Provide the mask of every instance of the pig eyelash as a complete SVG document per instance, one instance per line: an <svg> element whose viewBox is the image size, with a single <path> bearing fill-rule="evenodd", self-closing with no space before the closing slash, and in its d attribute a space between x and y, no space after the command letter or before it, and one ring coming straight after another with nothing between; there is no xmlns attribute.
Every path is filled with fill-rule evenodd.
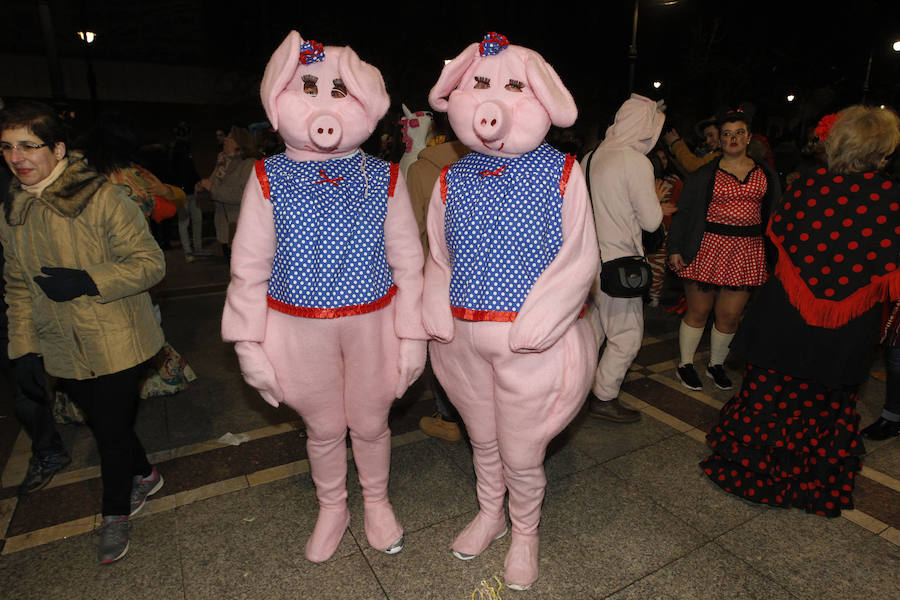
<svg viewBox="0 0 900 600"><path fill-rule="evenodd" d="M334 87L331 92L331 96L335 98L342 98L346 97L348 93L346 86L341 79L333 79L333 85Z"/></svg>
<svg viewBox="0 0 900 600"><path fill-rule="evenodd" d="M508 83L505 87L506 90L511 91L517 92L521 92L525 86L522 82L514 79L510 79Z"/></svg>
<svg viewBox="0 0 900 600"><path fill-rule="evenodd" d="M303 75L301 79L303 83L303 92L312 96L317 96L318 90L317 85L318 77L311 75Z"/></svg>
<svg viewBox="0 0 900 600"><path fill-rule="evenodd" d="M476 82L475 89L486 89L490 87L490 79L486 77L480 76L475 76L474 78Z"/></svg>

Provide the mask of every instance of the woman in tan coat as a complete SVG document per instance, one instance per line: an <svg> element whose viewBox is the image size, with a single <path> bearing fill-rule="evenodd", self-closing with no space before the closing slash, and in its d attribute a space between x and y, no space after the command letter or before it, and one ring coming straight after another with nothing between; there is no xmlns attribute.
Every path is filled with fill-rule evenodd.
<svg viewBox="0 0 900 600"><path fill-rule="evenodd" d="M76 153L67 154L65 129L50 107L25 101L0 114L0 150L14 177L4 202L0 233L6 256L5 275L9 322L9 357L14 360L17 377L27 378L42 355L46 372L60 379L61 385L85 413L100 452L103 489L103 520L98 557L101 563L113 563L127 553L131 515L140 510L146 497L162 487L162 478L151 465L134 430L141 363L158 353L164 338L153 313L147 289L164 277L164 255L150 234L144 216L122 187L107 182Z"/></svg>
<svg viewBox="0 0 900 600"><path fill-rule="evenodd" d="M224 259L230 260L230 245L236 229L243 192L255 164L255 152L252 135L246 128L233 126L224 140L223 151L218 155L216 167L210 177L202 179L195 187L195 192L208 191L215 203L214 221L217 239L222 246Z"/></svg>

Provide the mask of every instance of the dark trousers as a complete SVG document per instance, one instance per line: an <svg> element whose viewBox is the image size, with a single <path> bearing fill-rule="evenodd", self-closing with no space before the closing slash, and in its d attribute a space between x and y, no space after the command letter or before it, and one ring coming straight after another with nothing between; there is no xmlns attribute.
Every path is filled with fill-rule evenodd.
<svg viewBox="0 0 900 600"><path fill-rule="evenodd" d="M900 421L900 346L895 345L887 348L885 352L885 357L887 381L886 399L882 415L885 418L892 421Z"/></svg>
<svg viewBox="0 0 900 600"><path fill-rule="evenodd" d="M444 420L456 423L461 423L461 418L458 412L449 399L445 391L436 377L432 372L431 377L431 383L432 389L435 399L435 403L436 409L441 415Z"/></svg>
<svg viewBox="0 0 900 600"><path fill-rule="evenodd" d="M4 351L0 360L0 370L8 382L14 410L17 419L32 441L31 447L33 456L39 458L46 458L50 456L66 453L66 449L60 436L56 429L51 410L52 406L51 397L46 393L36 396L26 393L16 382L11 363ZM0 342L5 350L8 342L0 338Z"/></svg>
<svg viewBox="0 0 900 600"><path fill-rule="evenodd" d="M128 515L130 511L130 497L134 475L148 476L152 470L143 447L135 432L134 427L139 399L139 382L143 366L138 365L128 369L93 379L83 380L61 380L61 384L71 398L82 410L96 440L101 460L101 477L103 485L102 515Z"/></svg>

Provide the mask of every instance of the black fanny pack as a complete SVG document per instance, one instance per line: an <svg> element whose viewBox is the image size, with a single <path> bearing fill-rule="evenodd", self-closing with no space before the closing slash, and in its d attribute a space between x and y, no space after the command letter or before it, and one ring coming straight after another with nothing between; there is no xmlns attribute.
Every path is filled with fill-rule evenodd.
<svg viewBox="0 0 900 600"><path fill-rule="evenodd" d="M626 256L606 262L603 261L600 276L600 287L603 292L612 297L627 298L643 296L649 290L652 280L652 272L649 264L644 256Z"/></svg>

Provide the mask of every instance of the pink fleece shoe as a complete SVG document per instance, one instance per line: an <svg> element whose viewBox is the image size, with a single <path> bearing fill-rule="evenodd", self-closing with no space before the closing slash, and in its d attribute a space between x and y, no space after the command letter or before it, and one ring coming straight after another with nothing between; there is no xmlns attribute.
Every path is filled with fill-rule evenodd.
<svg viewBox="0 0 900 600"><path fill-rule="evenodd" d="M523 591L529 589L538 578L538 561L539 539L538 535L525 535L512 532L510 546L504 562L504 579L507 586L514 590Z"/></svg>
<svg viewBox="0 0 900 600"><path fill-rule="evenodd" d="M461 560L470 560L479 555L489 546L491 542L504 536L507 532L506 520L503 514L498 518L487 517L484 512L480 511L476 516L457 537L451 545L451 549L454 556Z"/></svg>
<svg viewBox="0 0 900 600"><path fill-rule="evenodd" d="M342 537L350 522L350 515L346 505L340 507L330 508L320 507L316 524L312 534L306 543L305 555L308 560L315 563L325 562L333 555L341 541Z"/></svg>
<svg viewBox="0 0 900 600"><path fill-rule="evenodd" d="M386 499L375 502L364 502L364 526L367 539L372 548L390 554L397 554L403 547L403 529L396 518L390 502Z"/></svg>

